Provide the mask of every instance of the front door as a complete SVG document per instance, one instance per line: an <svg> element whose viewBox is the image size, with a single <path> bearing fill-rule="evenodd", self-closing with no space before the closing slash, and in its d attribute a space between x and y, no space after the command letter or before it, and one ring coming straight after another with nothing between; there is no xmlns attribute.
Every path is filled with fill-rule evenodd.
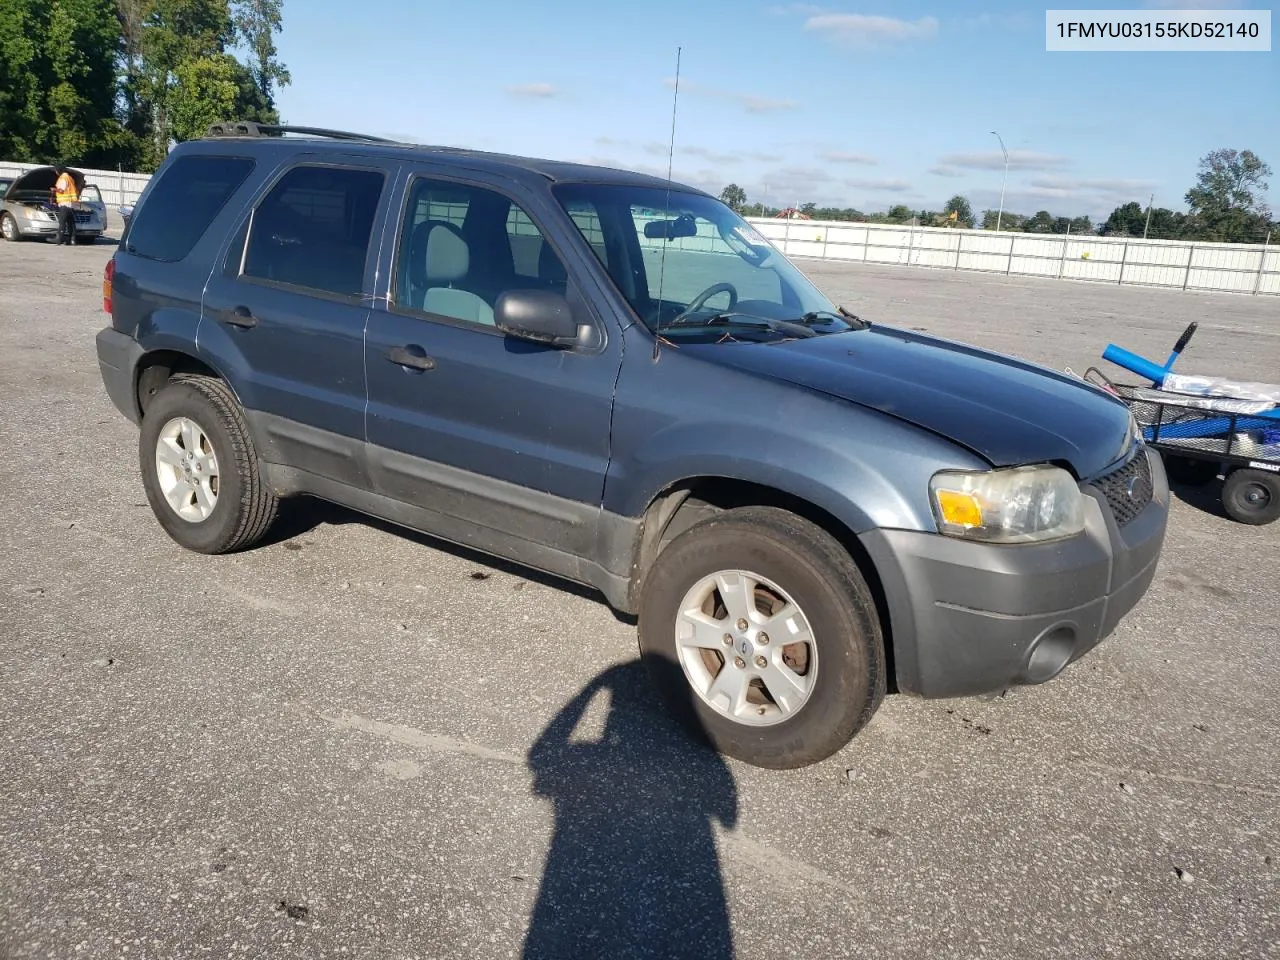
<svg viewBox="0 0 1280 960"><path fill-rule="evenodd" d="M389 254L388 297L371 312L365 344L369 399L367 425L369 467L377 491L478 528L472 541L483 548L513 538L579 557L591 554L608 463L611 410L621 356L617 330L607 328L566 273L565 261L525 207L497 188L414 174L406 186L395 248ZM590 347L556 348L506 337L494 326L494 305L502 291L521 288L547 289L566 295L590 333ZM484 529L500 534L498 541L484 535Z"/></svg>

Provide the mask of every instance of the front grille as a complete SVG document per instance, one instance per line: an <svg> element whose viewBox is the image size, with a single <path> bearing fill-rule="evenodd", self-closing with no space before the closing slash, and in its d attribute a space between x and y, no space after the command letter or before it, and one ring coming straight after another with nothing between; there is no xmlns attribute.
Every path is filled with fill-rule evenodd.
<svg viewBox="0 0 1280 960"><path fill-rule="evenodd" d="M90 222L92 218L92 214L82 213L77 213L75 216L76 223L81 224L85 224Z"/></svg>
<svg viewBox="0 0 1280 960"><path fill-rule="evenodd" d="M1148 457L1145 449L1140 449L1137 455L1118 468L1096 480L1094 484L1104 495L1119 526L1124 527L1138 516L1151 501L1154 493Z"/></svg>

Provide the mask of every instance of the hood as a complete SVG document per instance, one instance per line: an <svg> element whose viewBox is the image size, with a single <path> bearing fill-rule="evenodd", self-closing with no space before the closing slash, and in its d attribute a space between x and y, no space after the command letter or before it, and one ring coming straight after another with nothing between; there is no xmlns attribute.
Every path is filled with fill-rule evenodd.
<svg viewBox="0 0 1280 960"><path fill-rule="evenodd" d="M1068 463L1080 479L1095 475L1119 458L1131 443L1129 411L1122 402L1081 380L1006 356L902 330L874 326L866 330L766 344L681 346L706 361L791 382L885 413L928 430L970 449L997 467L1052 461Z"/></svg>
<svg viewBox="0 0 1280 960"><path fill-rule="evenodd" d="M35 167L17 176L4 195L4 199L12 200L31 199L49 199L50 192L55 186L59 173L57 169L51 166ZM77 192L82 191L85 185L85 176L81 171L68 167L62 167L66 172L70 173L77 186Z"/></svg>

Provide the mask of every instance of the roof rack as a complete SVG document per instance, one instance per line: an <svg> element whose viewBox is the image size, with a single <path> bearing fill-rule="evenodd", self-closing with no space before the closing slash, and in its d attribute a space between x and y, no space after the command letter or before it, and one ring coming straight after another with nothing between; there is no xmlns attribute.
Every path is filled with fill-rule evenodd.
<svg viewBox="0 0 1280 960"><path fill-rule="evenodd" d="M358 141L389 144L398 142L390 139L350 132L311 127L286 125L271 125L248 121L234 121L211 124L206 133L207 138L236 137L258 137L277 136L285 134L296 134L322 137L330 139Z"/></svg>

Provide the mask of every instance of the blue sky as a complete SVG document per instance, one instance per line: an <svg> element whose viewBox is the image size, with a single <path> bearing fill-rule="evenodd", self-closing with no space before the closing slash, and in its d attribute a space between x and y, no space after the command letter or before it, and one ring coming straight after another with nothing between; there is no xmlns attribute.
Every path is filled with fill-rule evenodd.
<svg viewBox="0 0 1280 960"><path fill-rule="evenodd" d="M956 192L968 195L976 211L997 205L1003 168L996 129L1011 153L1006 210L1099 216L1127 199L1180 209L1201 155L1217 147L1252 148L1277 171L1268 200L1280 207L1280 53L1046 53L1044 6L1005 2L784 3L767 0L650 0L644 3L506 0L362 0L357 9L339 0L286 0L279 48L294 80L278 97L285 122L342 128L427 142L666 172L676 48L683 47L675 160L675 177L716 193L731 181L776 207L809 201L880 211L895 203L937 210ZM1256 0L1164 0L1149 7L1267 8ZM1094 0L1074 6L1123 9L1145 5Z"/></svg>

